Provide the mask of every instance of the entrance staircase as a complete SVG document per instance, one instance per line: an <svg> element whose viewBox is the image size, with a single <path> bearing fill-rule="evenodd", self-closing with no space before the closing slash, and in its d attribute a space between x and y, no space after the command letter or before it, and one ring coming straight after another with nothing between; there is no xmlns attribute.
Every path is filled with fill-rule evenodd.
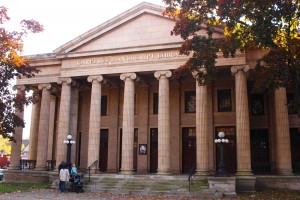
<svg viewBox="0 0 300 200"><path fill-rule="evenodd" d="M204 196L215 197L221 195L213 189L209 189L207 179L202 179L195 177L189 183L188 179L188 175L134 175L112 174L91 174L90 179L88 175L84 177L84 186L86 191L98 192L113 193L132 194L151 195L188 196Z"/></svg>

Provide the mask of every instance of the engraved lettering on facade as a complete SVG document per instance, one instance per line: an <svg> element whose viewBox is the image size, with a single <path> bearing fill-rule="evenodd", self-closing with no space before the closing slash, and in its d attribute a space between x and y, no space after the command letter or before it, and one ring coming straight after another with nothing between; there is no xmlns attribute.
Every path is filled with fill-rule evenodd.
<svg viewBox="0 0 300 200"><path fill-rule="evenodd" d="M136 55L120 56L113 56L97 58L81 59L76 61L77 66L91 65L102 64L112 64L121 63L134 62L151 60L166 59L168 59L178 57L183 57L183 55L181 55L177 52L173 51L171 52L166 52L152 53Z"/></svg>

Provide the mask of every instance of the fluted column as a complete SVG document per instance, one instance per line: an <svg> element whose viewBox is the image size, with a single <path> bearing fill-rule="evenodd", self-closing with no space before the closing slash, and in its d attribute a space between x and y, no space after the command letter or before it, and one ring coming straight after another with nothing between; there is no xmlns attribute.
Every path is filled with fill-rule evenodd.
<svg viewBox="0 0 300 200"><path fill-rule="evenodd" d="M56 151L56 166L58 166L61 162L62 161L66 161L67 146L63 142L67 137L69 133L70 115L71 93L71 87L72 79L70 78L59 78L58 81L59 84L62 84L59 115L58 126L57 142Z"/></svg>
<svg viewBox="0 0 300 200"><path fill-rule="evenodd" d="M196 169L196 175L208 176L209 174L209 165L208 160L209 156L208 147L208 101L207 99L208 95L207 86L205 85L199 85L198 81L196 79L196 152L197 150L196 156L197 154L196 161L197 164Z"/></svg>
<svg viewBox="0 0 300 200"><path fill-rule="evenodd" d="M20 169L21 151L22 141L22 137L23 127L17 127L13 130L15 130L14 135L13 135L16 142L12 142L11 147L10 165L9 168L11 170L18 170ZM18 93L21 93L25 92L25 86L14 86L13 90L17 90ZM20 110L16 109L15 114L22 119L23 119L24 116L24 112ZM23 111L23 108L22 109Z"/></svg>
<svg viewBox="0 0 300 200"><path fill-rule="evenodd" d="M42 90L41 108L40 112L39 125L39 131L37 149L37 158L35 171L36 170L42 171L47 169L47 165L46 160L47 160L48 140L49 129L50 109L50 98L51 94L49 90L51 89L51 85L49 84L42 84L38 86L39 90Z"/></svg>
<svg viewBox="0 0 300 200"><path fill-rule="evenodd" d="M88 81L92 83L91 99L90 112L89 127L88 148L88 166L90 166L94 161L99 160L99 153L100 139L101 119L101 82L103 81L103 77L100 75L96 75L98 76L90 76L88 77Z"/></svg>
<svg viewBox="0 0 300 200"><path fill-rule="evenodd" d="M276 151L276 165L277 173L280 175L292 175L291 151L290 144L290 135L289 128L288 113L287 104L286 93L286 89L282 87L279 87L281 88L275 90L275 119L276 125L275 123L276 129L276 143L275 147Z"/></svg>
<svg viewBox="0 0 300 200"><path fill-rule="evenodd" d="M134 104L135 86L134 81L137 77L135 73L126 73L120 75L120 79L124 81L125 84L124 89L123 115L122 134L122 154L121 173L127 174L131 174L134 170L133 165L133 159L134 131Z"/></svg>
<svg viewBox="0 0 300 200"><path fill-rule="evenodd" d="M236 104L236 128L237 160L237 175L252 175L251 164L251 157L250 134L249 114L248 101L247 86L246 73L249 69L249 65L243 65L241 66L235 66L231 67L231 71L235 76L235 82Z"/></svg>
<svg viewBox="0 0 300 200"><path fill-rule="evenodd" d="M49 121L49 125L48 142L47 159L47 160L51 160L53 159L52 155L53 151L53 139L55 123L55 118L56 102L56 98L55 96L51 96L50 99L50 108Z"/></svg>
<svg viewBox="0 0 300 200"><path fill-rule="evenodd" d="M166 174L170 173L170 119L170 115L169 88L169 78L172 74L171 71L158 71L154 73L154 75L159 81L159 97L158 120L158 170L158 174Z"/></svg>
<svg viewBox="0 0 300 200"><path fill-rule="evenodd" d="M39 125L40 109L41 105L39 93L38 91L34 91L33 95L36 103L32 104L32 108L31 123L30 130L29 149L29 160L36 160L37 158L37 152L38 134Z"/></svg>

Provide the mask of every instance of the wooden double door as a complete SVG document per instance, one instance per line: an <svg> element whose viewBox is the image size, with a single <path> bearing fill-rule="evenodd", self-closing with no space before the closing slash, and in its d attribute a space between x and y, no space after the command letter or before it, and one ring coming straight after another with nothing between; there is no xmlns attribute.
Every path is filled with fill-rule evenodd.
<svg viewBox="0 0 300 200"><path fill-rule="evenodd" d="M196 141L195 128L183 128L182 133L182 173L188 173L193 169L196 167ZM150 173L155 173L157 172L158 164L158 129L156 128L151 128L150 131Z"/></svg>

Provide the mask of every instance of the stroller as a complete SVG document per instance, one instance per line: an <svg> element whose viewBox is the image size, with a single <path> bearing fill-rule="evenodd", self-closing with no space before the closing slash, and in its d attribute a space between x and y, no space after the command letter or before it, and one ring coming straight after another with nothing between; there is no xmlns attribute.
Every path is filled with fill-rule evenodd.
<svg viewBox="0 0 300 200"><path fill-rule="evenodd" d="M83 173L82 175L76 174L71 174L69 182L70 183L68 189L69 192L83 193L84 192L83 185Z"/></svg>

